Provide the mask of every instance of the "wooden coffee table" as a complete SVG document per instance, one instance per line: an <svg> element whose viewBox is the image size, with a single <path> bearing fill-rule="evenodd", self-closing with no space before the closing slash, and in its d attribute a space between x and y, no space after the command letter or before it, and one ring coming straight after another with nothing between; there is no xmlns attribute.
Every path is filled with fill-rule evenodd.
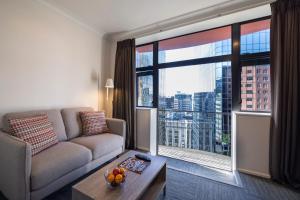
<svg viewBox="0 0 300 200"><path fill-rule="evenodd" d="M83 180L72 187L72 200L90 200L94 199L99 200L129 200L144 199L142 200L151 199L156 199L163 190L165 195L166 185L166 160L161 157L147 155L151 157L152 160L150 165L144 170L142 174L138 174L130 171L127 171L126 181L120 186L113 188L109 188L104 178L104 174L108 168L109 172L110 171L123 161L130 157L134 157L134 155L142 152L133 151L129 151L114 161L107 165L102 168Z"/></svg>

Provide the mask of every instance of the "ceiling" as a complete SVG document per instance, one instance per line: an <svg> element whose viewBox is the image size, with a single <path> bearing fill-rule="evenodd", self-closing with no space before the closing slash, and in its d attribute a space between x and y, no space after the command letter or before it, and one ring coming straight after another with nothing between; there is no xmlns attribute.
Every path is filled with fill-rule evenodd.
<svg viewBox="0 0 300 200"><path fill-rule="evenodd" d="M201 9L203 9L230 1L231 0L87 0L40 0L45 3L61 11L101 33L113 33L130 31L142 27L152 24L178 16Z"/></svg>

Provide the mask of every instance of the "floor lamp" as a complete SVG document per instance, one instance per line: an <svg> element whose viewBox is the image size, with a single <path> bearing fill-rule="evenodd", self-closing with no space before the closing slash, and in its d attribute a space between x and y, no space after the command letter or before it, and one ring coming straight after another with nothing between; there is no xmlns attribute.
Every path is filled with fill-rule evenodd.
<svg viewBox="0 0 300 200"><path fill-rule="evenodd" d="M109 93L109 89L110 89L114 88L114 84L113 79L109 78L110 79L107 79L105 86L105 87L107 90L107 98L106 99L108 100Z"/></svg>

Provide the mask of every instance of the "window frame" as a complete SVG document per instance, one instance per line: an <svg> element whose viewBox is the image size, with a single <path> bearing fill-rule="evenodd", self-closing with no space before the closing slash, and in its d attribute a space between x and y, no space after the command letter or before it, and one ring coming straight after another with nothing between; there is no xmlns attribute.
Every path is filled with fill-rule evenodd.
<svg viewBox="0 0 300 200"><path fill-rule="evenodd" d="M153 75L153 107L145 106L140 106L136 105L135 107L158 108L159 84L159 80L158 76L159 69L179 67L194 65L199 65L204 64L224 62L231 62L231 67L232 85L231 83L232 91L232 111L237 111L259 113L269 113L272 111L247 111L241 110L241 105L242 101L241 96L241 71L243 66L257 65L261 65L270 64L270 51L266 52L250 53L245 54L241 54L241 25L249 23L266 20L272 18L269 16L259 18L245 21L204 30L164 39L138 45L136 45L136 48L143 46L149 45L153 45L153 66L142 67L136 68L136 83L138 79L138 76L147 75ZM213 30L225 27L231 26L231 54L227 55L216 56L186 60L177 61L173 62L159 63L158 61L159 51L159 42L166 40L171 39L177 38L194 34ZM138 98L138 92L136 92L136 101Z"/></svg>

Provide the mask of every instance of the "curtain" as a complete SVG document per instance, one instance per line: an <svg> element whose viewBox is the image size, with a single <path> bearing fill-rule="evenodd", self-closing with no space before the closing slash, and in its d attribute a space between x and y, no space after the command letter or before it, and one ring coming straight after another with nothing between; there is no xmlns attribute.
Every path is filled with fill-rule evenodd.
<svg viewBox="0 0 300 200"><path fill-rule="evenodd" d="M117 46L115 62L114 85L113 104L113 117L115 118L124 119L126 122L126 148L131 149L135 149L135 109L136 104L135 79L135 39L128 39L117 43Z"/></svg>
<svg viewBox="0 0 300 200"><path fill-rule="evenodd" d="M270 170L273 180L293 186L295 188L300 189L300 102L300 0L279 0L271 5L272 14L271 21L271 67L272 101L272 111L270 139Z"/></svg>

